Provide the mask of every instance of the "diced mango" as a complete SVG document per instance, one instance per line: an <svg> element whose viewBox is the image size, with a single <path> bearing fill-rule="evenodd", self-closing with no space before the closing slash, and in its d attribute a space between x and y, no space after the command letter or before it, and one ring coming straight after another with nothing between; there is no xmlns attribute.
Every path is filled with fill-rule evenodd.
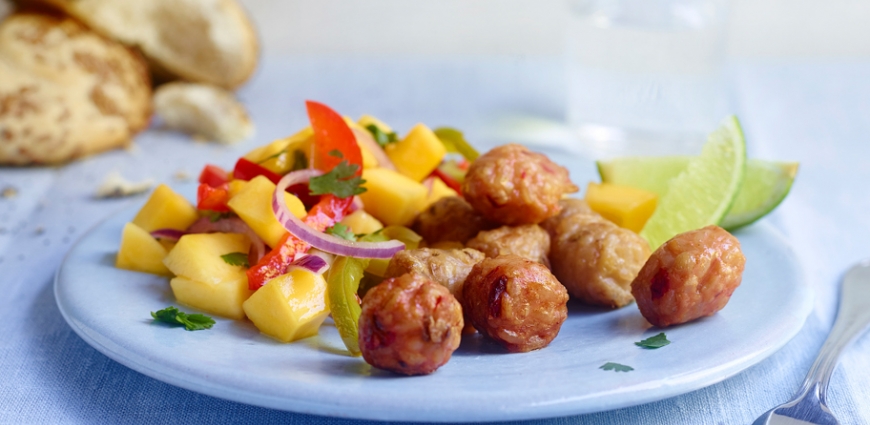
<svg viewBox="0 0 870 425"><path fill-rule="evenodd" d="M362 177L367 181L364 185L367 191L359 195L364 203L367 211L385 225L390 225L394 224L405 225L409 224L424 207L428 194L427 188L420 183L394 171L383 168L364 169Z"/></svg>
<svg viewBox="0 0 870 425"><path fill-rule="evenodd" d="M244 180L240 180L234 179L229 182L228 187L228 193L230 199L235 196L245 187L248 182Z"/></svg>
<svg viewBox="0 0 870 425"><path fill-rule="evenodd" d="M646 222L655 210L657 202L657 197L655 193L633 187L611 184L590 182L587 187L586 200L591 208L607 219L620 226L639 233Z"/></svg>
<svg viewBox="0 0 870 425"><path fill-rule="evenodd" d="M311 127L307 127L297 133L288 137L276 140L266 145L258 147L244 155L244 158L256 163L278 174L285 174L292 170L296 160L295 151L301 151L309 159L313 138L313 131Z"/></svg>
<svg viewBox="0 0 870 425"><path fill-rule="evenodd" d="M357 122L361 127L365 128L370 125L374 125L382 131L386 133L390 133L394 130L388 125L374 116L368 115L367 114L361 116Z"/></svg>
<svg viewBox="0 0 870 425"><path fill-rule="evenodd" d="M446 152L446 148L430 128L422 124L416 124L403 139L395 143L388 144L385 149L387 155L401 173L415 181L420 182L434 170L441 162Z"/></svg>
<svg viewBox="0 0 870 425"><path fill-rule="evenodd" d="M326 295L326 282L321 275L299 268L293 268L290 272L272 279L254 293L243 305L246 315L262 333L284 342L289 342L316 335L320 326L329 313Z"/></svg>
<svg viewBox="0 0 870 425"><path fill-rule="evenodd" d="M432 176L431 179L430 188L425 205L426 208L440 199L445 197L458 196L457 192L448 186L439 178ZM425 180L423 184L427 184Z"/></svg>
<svg viewBox="0 0 870 425"><path fill-rule="evenodd" d="M182 277L176 277L170 280L170 285L177 302L213 314L239 320L246 318L242 305L253 293L248 287L247 277L238 280L221 282L217 284L201 282Z"/></svg>
<svg viewBox="0 0 870 425"><path fill-rule="evenodd" d="M366 234L374 232L384 227L382 223L362 209L358 209L345 217L339 222L349 227L352 232L356 234Z"/></svg>
<svg viewBox="0 0 870 425"><path fill-rule="evenodd" d="M154 191L132 221L135 224L146 232L150 232L160 229L166 229L185 230L199 218L196 209L188 200L165 185L161 183Z"/></svg>
<svg viewBox="0 0 870 425"><path fill-rule="evenodd" d="M239 252L248 254L251 243L245 235L233 233L212 233L208 234L190 234L182 236L176 245L162 261L170 271L177 276L184 277L192 280L214 285L225 282L237 281L246 277L244 268L228 264L221 256L226 254Z"/></svg>
<svg viewBox="0 0 870 425"><path fill-rule="evenodd" d="M275 247L286 232L284 228L272 212L271 201L276 185L264 176L258 176L249 181L238 193L229 200L228 205L261 239L269 246ZM306 215L305 207L297 197L288 193L284 193L285 202L292 214L300 218Z"/></svg>
<svg viewBox="0 0 870 425"><path fill-rule="evenodd" d="M167 254L167 249L147 232L138 226L132 223L127 223L123 228L120 247L116 260L116 267L124 269L154 274L167 276L171 275L169 269L162 263Z"/></svg>
<svg viewBox="0 0 870 425"><path fill-rule="evenodd" d="M368 149L365 144L357 144L360 148L361 153L362 157L363 167L365 169L371 168L375 168L379 166L379 164L376 158Z"/></svg>

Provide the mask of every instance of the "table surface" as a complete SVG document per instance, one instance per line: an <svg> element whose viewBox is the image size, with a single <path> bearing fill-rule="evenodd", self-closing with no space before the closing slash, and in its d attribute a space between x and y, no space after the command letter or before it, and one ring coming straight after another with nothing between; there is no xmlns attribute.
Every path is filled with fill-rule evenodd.
<svg viewBox="0 0 870 425"><path fill-rule="evenodd" d="M0 198L0 335L0 424L39 423L263 423L354 423L358 421L289 413L235 403L187 391L147 377L118 364L91 348L70 329L59 313L52 290L54 273L72 244L100 220L140 199L96 200L92 195L105 175L116 169L129 179L177 183L181 174L195 177L203 162L228 165L250 148L288 134L306 125L302 100L318 99L349 115L374 114L407 131L415 122L462 127L473 141L489 145L508 141L502 124L508 117L520 115L553 121L564 116L564 74L560 63L537 60L479 59L292 59L266 57L256 77L238 93L257 122L258 134L252 139L232 147L193 141L186 137L154 128L138 136L134 148L112 152L57 168L0 169L0 189L15 188L18 195ZM815 298L814 309L801 332L779 352L742 373L713 386L659 402L607 412L530 422L552 424L746 424L769 408L788 399L798 387L834 320L840 278L850 265L870 255L866 242L870 237L870 118L870 62L821 61L796 63L737 63L732 66L736 111L744 125L751 157L801 161L799 176L787 200L766 220L783 233L793 246ZM870 422L870 336L859 337L844 355L831 381L828 404L845 425Z"/></svg>

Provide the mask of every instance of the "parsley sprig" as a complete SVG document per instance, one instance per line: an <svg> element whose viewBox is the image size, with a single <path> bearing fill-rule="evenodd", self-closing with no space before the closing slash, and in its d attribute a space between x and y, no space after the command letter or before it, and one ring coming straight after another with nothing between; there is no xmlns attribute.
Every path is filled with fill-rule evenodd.
<svg viewBox="0 0 870 425"><path fill-rule="evenodd" d="M247 253L237 252L227 253L229 254L220 255L224 262L232 266L238 266L247 268L250 267L249 261Z"/></svg>
<svg viewBox="0 0 870 425"><path fill-rule="evenodd" d="M360 186L367 181L356 175L359 169L359 165L355 164L349 164L348 160L343 160L327 173L309 180L309 187L311 195L333 194L339 198L345 198L364 193L367 189ZM331 156L343 158L341 151L334 150L328 153Z"/></svg>
<svg viewBox="0 0 870 425"><path fill-rule="evenodd" d="M355 241L357 240L356 236L349 227L341 223L335 223L333 226L329 227L325 230L325 233L344 239L350 241Z"/></svg>
<svg viewBox="0 0 870 425"><path fill-rule="evenodd" d="M394 132L386 132L380 129L376 124L370 124L365 127L372 135L375 141L382 147L384 147L388 144L393 143L398 141L398 135Z"/></svg>
<svg viewBox="0 0 870 425"><path fill-rule="evenodd" d="M635 343L637 346L648 349L655 349L663 347L671 343L666 337L665 332L660 333L651 337Z"/></svg>
<svg viewBox="0 0 870 425"><path fill-rule="evenodd" d="M189 314L179 311L175 306L170 306L166 308L150 314L155 321L177 326L183 326L186 330L191 331L209 329L216 323L211 317L201 314Z"/></svg>
<svg viewBox="0 0 870 425"><path fill-rule="evenodd" d="M608 362L598 368L603 370L608 371L612 370L618 372L629 372L635 370L631 367L626 365L612 362Z"/></svg>

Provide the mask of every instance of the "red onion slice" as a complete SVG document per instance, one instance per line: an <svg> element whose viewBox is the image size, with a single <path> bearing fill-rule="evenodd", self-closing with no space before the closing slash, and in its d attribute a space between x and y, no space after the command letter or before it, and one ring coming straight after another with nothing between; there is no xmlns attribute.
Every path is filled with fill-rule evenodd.
<svg viewBox="0 0 870 425"><path fill-rule="evenodd" d="M304 255L291 263L289 267L300 267L310 271L317 274L321 274L326 271L329 267L328 263L322 258L318 256L314 255Z"/></svg>
<svg viewBox="0 0 870 425"><path fill-rule="evenodd" d="M359 258L376 258L389 259L397 252L404 249L404 243L394 240L383 242L359 242L346 240L314 230L296 217L290 212L285 203L282 194L287 187L307 180L323 173L317 170L300 170L285 175L277 185L272 200L272 209L275 216L286 230L301 240L318 249L337 255Z"/></svg>
<svg viewBox="0 0 870 425"><path fill-rule="evenodd" d="M169 241L177 241L182 236L188 232L174 229L164 228L162 229L158 229L150 233L152 237Z"/></svg>
<svg viewBox="0 0 870 425"><path fill-rule="evenodd" d="M214 221L207 217L202 217L189 227L187 233L210 233L214 232L231 233L237 233L246 235L251 242L255 257L257 263L265 254L265 243L244 221L237 217L224 218Z"/></svg>
<svg viewBox="0 0 870 425"><path fill-rule="evenodd" d="M351 127L358 145L365 146L366 150L372 154L378 163L378 167L386 168L395 171L397 170L394 164L386 154L383 148L376 142L371 134L368 130L361 130L357 128Z"/></svg>

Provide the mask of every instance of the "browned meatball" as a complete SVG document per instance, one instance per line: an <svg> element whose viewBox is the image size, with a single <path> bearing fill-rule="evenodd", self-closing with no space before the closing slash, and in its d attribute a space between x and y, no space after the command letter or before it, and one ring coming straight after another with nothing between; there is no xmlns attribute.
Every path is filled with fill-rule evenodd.
<svg viewBox="0 0 870 425"><path fill-rule="evenodd" d="M461 305L446 288L421 275L412 273L388 279L370 290L363 299L359 325L359 345L365 361L375 367L406 375L430 374L447 362L460 343L463 320Z"/></svg>
<svg viewBox="0 0 870 425"><path fill-rule="evenodd" d="M531 224L519 226L503 226L494 230L482 231L474 238L469 241L467 246L482 252L488 257L513 254L529 260L541 263L549 267L548 255L550 250L550 238L548 233L538 225Z"/></svg>
<svg viewBox="0 0 870 425"><path fill-rule="evenodd" d="M624 306L632 302L633 298L630 292L630 285L651 253L648 243L640 236L605 219L584 213L579 213L569 216L565 216L551 227L555 229L552 235L551 251L549 257L553 273L566 288L572 296L587 304L616 308Z"/></svg>
<svg viewBox="0 0 870 425"><path fill-rule="evenodd" d="M423 237L429 245L445 241L454 241L464 243L475 236L479 231L496 227L496 225L483 217L480 213L476 212L468 202L457 196L441 198L417 216L412 226L413 230Z"/></svg>
<svg viewBox="0 0 870 425"><path fill-rule="evenodd" d="M559 201L564 194L575 192L579 189L570 180L566 169L552 162L543 154L531 152L522 145L508 144L493 149L476 159L471 165L462 184L463 194L470 204L485 217L491 220L508 225L536 224L559 213Z"/></svg>
<svg viewBox="0 0 870 425"><path fill-rule="evenodd" d="M560 225L566 223L566 218L571 218L571 223L568 225L574 225L582 223L587 219L590 221L596 221L605 220L602 216L593 210L584 199L572 198L566 198L559 201L560 210L558 214L540 223L540 226L544 229L553 237L558 233L565 233L565 231L559 229Z"/></svg>
<svg viewBox="0 0 870 425"><path fill-rule="evenodd" d="M463 306L474 327L482 333L498 342L510 352L525 352L545 347L555 338L567 316L568 293L544 265L512 255L495 258L488 258L475 265L463 288Z"/></svg>
<svg viewBox="0 0 870 425"><path fill-rule="evenodd" d="M426 277L447 288L456 298L461 300L461 288L473 266L485 258L484 254L476 250L467 248L463 249L448 249L450 250L427 248L398 251L390 261L385 274L386 278L401 276L407 273L416 273Z"/></svg>
<svg viewBox="0 0 870 425"><path fill-rule="evenodd" d="M642 314L651 324L660 327L683 323L702 317L712 315L723 308L741 282L745 261L739 242L734 236L718 226L713 225L680 234L666 242L653 253L631 285L633 295Z"/></svg>

